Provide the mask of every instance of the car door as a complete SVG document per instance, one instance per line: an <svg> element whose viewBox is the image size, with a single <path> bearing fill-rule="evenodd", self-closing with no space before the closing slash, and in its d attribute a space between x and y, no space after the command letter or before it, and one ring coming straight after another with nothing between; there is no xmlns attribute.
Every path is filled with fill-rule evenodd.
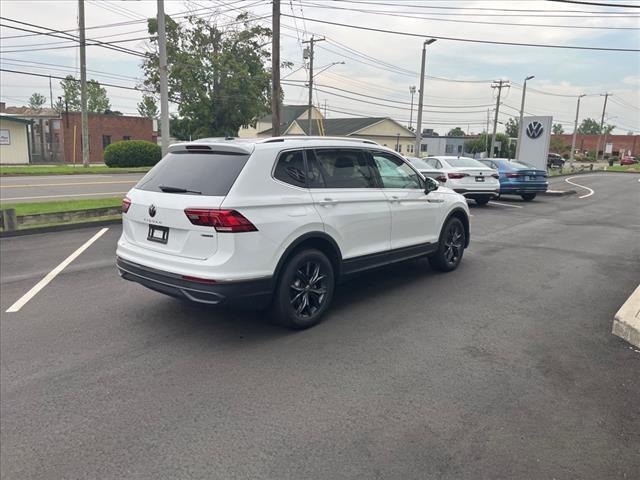
<svg viewBox="0 0 640 480"><path fill-rule="evenodd" d="M344 259L388 251L390 247L391 215L387 197L377 184L375 171L370 159L362 149L336 148L314 148L306 149L308 174L308 182L315 206L325 225L325 231L337 241Z"/></svg>
<svg viewBox="0 0 640 480"><path fill-rule="evenodd" d="M395 249L429 243L437 243L439 235L438 226L439 213L444 200L438 192L424 193L424 182L417 172L412 168L401 158L390 153L372 150L370 153L379 176L379 180L389 203L391 211L391 248Z"/></svg>

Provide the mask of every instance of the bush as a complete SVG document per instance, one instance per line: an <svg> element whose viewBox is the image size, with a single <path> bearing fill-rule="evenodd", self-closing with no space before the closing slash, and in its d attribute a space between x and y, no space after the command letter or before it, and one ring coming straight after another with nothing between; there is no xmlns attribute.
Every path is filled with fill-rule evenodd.
<svg viewBox="0 0 640 480"><path fill-rule="evenodd" d="M113 143L107 146L104 152L104 161L107 166L112 167L129 167L152 166L156 164L161 158L161 147L151 142L140 140L126 140Z"/></svg>

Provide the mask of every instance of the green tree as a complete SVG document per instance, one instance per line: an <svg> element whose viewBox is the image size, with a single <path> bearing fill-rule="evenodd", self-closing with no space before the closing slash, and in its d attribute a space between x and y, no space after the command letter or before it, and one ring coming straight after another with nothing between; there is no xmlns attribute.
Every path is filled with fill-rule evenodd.
<svg viewBox="0 0 640 480"><path fill-rule="evenodd" d="M488 152L488 144L490 149L491 135L487 136L484 132L477 137L477 138L466 141L464 145L465 151L473 154L485 152ZM500 149L496 153L496 157L510 158L514 158L515 154L515 142L511 142L510 136L503 133L496 133L496 145L499 141Z"/></svg>
<svg viewBox="0 0 640 480"><path fill-rule="evenodd" d="M615 125L614 125L609 124L604 126L603 133L606 135L610 135L615 128Z"/></svg>
<svg viewBox="0 0 640 480"><path fill-rule="evenodd" d="M87 111L91 113L97 113L102 114L111 109L110 102L108 98L106 89L100 85L100 83L92 79L87 82Z"/></svg>
<svg viewBox="0 0 640 480"><path fill-rule="evenodd" d="M63 92L61 106L64 111L68 106L68 111L80 111L81 107L80 94L80 82L71 75L67 75L60 83Z"/></svg>
<svg viewBox="0 0 640 480"><path fill-rule="evenodd" d="M46 102L47 98L39 93L35 92L30 96L28 104L29 108L39 113L42 111L42 107Z"/></svg>
<svg viewBox="0 0 640 480"><path fill-rule="evenodd" d="M236 18L241 23L227 29L220 29L214 23L195 16L187 17L181 25L168 17L166 22L168 63L170 67L168 84L170 100L177 104L179 116L190 121L192 137L236 135L241 126L250 125L259 116L270 111L270 72L265 66L271 57L267 47L270 43L271 33L270 29L251 23L246 13ZM151 54L143 63L145 78L144 85L155 91L159 90L158 54ZM157 19L148 19L148 32L154 36L157 31ZM151 42L155 45L156 39L152 37Z"/></svg>
<svg viewBox="0 0 640 480"><path fill-rule="evenodd" d="M563 126L561 124L557 123L555 124L553 124L552 129L553 134L563 134L564 132Z"/></svg>
<svg viewBox="0 0 640 480"><path fill-rule="evenodd" d="M137 109L140 116L153 119L158 118L159 113L157 103L154 95L144 94L141 101L137 105Z"/></svg>
<svg viewBox="0 0 640 480"><path fill-rule="evenodd" d="M506 134L510 137L513 138L517 138L519 133L519 121L513 118L509 118L509 119L505 125Z"/></svg>
<svg viewBox="0 0 640 480"><path fill-rule="evenodd" d="M464 148L465 152L474 154L488 151L487 150L487 134L482 132L478 137L465 141Z"/></svg>
<svg viewBox="0 0 640 480"><path fill-rule="evenodd" d="M601 134L600 124L595 119L589 118L585 118L582 122L578 128L578 134Z"/></svg>
<svg viewBox="0 0 640 480"><path fill-rule="evenodd" d="M570 150L571 146L566 144L561 138L557 137L552 137L550 141L549 147L549 151L553 153L562 154Z"/></svg>
<svg viewBox="0 0 640 480"><path fill-rule="evenodd" d="M459 136L457 137L465 136L465 133L463 129L459 127L455 127L448 132L448 136Z"/></svg>

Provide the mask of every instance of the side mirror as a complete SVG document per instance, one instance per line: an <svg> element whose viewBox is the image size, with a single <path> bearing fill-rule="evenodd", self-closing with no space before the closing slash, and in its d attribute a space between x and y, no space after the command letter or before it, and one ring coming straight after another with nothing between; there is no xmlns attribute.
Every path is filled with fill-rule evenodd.
<svg viewBox="0 0 640 480"><path fill-rule="evenodd" d="M430 177L425 177L425 191L424 189L425 194L429 194L429 193L438 189L439 187L439 182L434 179Z"/></svg>

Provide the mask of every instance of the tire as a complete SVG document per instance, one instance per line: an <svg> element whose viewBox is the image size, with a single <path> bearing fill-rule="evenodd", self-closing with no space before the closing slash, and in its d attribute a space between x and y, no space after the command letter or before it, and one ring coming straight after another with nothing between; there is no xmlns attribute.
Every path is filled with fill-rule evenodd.
<svg viewBox="0 0 640 480"><path fill-rule="evenodd" d="M531 201L536 198L536 193L525 193L521 195L521 196L524 201Z"/></svg>
<svg viewBox="0 0 640 480"><path fill-rule="evenodd" d="M464 251L466 240L466 235L464 227L461 221L457 218L453 217L448 220L441 232L439 241L438 250L429 259L431 266L438 271L447 272L455 270L461 262Z"/></svg>
<svg viewBox="0 0 640 480"><path fill-rule="evenodd" d="M335 288L335 276L333 266L325 254L318 250L312 249L306 249L295 253L286 263L278 279L271 309L273 320L285 327L293 329L306 329L317 324L330 306Z"/></svg>
<svg viewBox="0 0 640 480"><path fill-rule="evenodd" d="M479 197L474 199L477 205L482 206L483 206L487 205L490 200L490 197Z"/></svg>

